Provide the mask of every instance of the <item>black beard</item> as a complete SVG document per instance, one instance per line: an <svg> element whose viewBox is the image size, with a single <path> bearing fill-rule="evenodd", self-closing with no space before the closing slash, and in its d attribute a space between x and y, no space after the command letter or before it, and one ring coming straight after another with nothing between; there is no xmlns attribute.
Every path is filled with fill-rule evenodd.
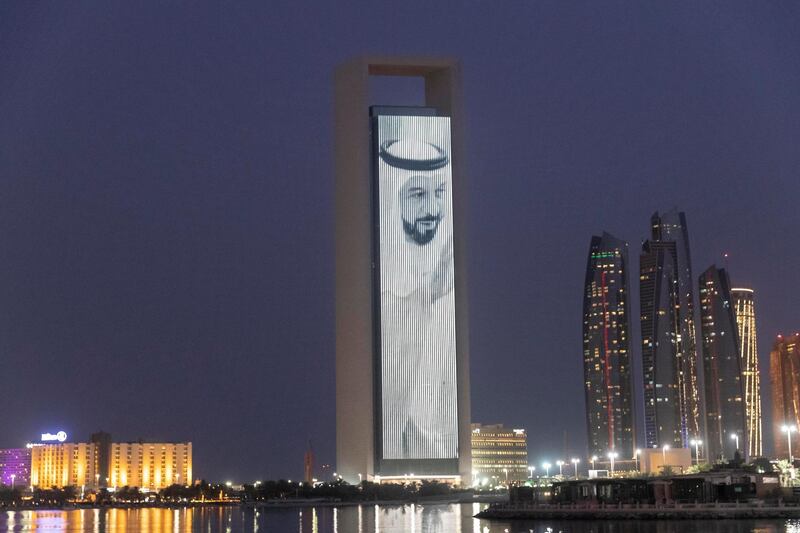
<svg viewBox="0 0 800 533"><path fill-rule="evenodd" d="M417 219L414 223L410 223L403 219L403 227L407 235L418 245L424 245L429 243L435 236L440 221L440 217L426 217L421 219ZM417 229L417 221L435 221L435 225L433 228L422 231Z"/></svg>

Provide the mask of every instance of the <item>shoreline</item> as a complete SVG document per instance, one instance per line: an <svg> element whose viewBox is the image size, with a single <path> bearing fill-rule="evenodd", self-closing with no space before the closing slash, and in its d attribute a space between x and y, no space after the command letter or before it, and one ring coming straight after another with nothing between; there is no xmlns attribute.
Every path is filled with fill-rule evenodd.
<svg viewBox="0 0 800 533"><path fill-rule="evenodd" d="M191 508L238 507L242 509L283 509L317 507L352 507L362 505L399 506L414 504L419 505L439 505L473 503L492 504L505 501L506 495L489 495L480 497L471 498L446 497L434 496L412 500L379 500L337 501L322 499L296 499L274 500L255 502L224 502L220 501L202 502L160 503L149 502L135 503L118 503L103 505L82 504L68 505L60 507L27 505L13 506L0 506L0 511L68 511L113 509L130 510L154 508L177 510Z"/></svg>
<svg viewBox="0 0 800 533"><path fill-rule="evenodd" d="M775 504L766 505L759 503L726 504L694 504L648 505L592 506L583 507L550 505L522 506L494 505L476 514L476 518L484 519L525 520L689 520L720 519L793 519L800 518L800 506L790 506Z"/></svg>

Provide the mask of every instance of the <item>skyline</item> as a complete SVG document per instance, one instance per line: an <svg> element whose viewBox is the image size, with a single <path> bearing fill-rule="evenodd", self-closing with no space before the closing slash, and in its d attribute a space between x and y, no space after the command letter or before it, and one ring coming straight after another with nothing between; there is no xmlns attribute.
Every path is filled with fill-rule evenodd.
<svg viewBox="0 0 800 533"><path fill-rule="evenodd" d="M800 45L793 36L800 16L791 2L753 8L745 4L652 6L535 4L498 10L486 5L462 10L411 2L407 11L371 5L316 7L315 16L326 21L309 40L307 16L286 6L231 7L198 5L191 14L176 6L1 6L0 139L0 364L13 379L3 384L8 397L0 416L0 447L18 446L43 432L62 428L75 436L105 430L122 439L192 440L197 474L214 479L300 477L307 440L312 441L319 464L334 462L332 70L338 63L365 53L455 56L462 62L469 209L467 213L472 421L548 430L528 444L532 458L561 456L565 429L571 453L581 454L586 442L582 388L581 311L587 240L605 230L638 249L652 213L677 206L688 214L695 274L716 263L729 270L733 287L750 286L758 294L758 342L763 384L774 336L800 331L800 287L791 285L800 250L790 244L796 233L800 126ZM373 103L419 103L420 86L409 80L396 89L375 84ZM769 390L764 393L765 452L772 450ZM640 398L641 352L633 350L635 397ZM638 321L631 321L631 347L640 346ZM631 279L630 302L639 302L638 284Z"/></svg>

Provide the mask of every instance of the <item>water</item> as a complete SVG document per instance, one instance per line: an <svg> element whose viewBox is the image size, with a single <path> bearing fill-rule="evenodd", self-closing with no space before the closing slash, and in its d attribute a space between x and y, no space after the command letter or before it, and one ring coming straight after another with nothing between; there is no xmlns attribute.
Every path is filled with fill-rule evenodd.
<svg viewBox="0 0 800 533"><path fill-rule="evenodd" d="M220 508L216 507L173 509L151 508L129 509L89 509L62 511L0 511L0 531L92 532L191 533L243 532L314 533L377 533L381 532L454 533L800 533L800 520L737 520L671 521L600 521L593 522L561 521L514 522L477 520L471 517L483 508L485 504L460 504L381 506L312 507L285 509L241 509L237 507Z"/></svg>

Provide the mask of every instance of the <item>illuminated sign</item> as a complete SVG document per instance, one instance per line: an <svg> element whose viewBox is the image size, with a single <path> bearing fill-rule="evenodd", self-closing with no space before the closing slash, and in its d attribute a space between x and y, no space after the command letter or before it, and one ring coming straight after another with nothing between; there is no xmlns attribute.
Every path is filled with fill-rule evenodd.
<svg viewBox="0 0 800 533"><path fill-rule="evenodd" d="M452 198L451 141L450 118L435 116L396 116L378 115L373 121L376 179L379 263L378 282L380 289L380 337L381 459L454 459L458 457L458 434Z"/></svg>
<svg viewBox="0 0 800 533"><path fill-rule="evenodd" d="M67 434L63 431L59 431L55 434L49 433L45 433L41 434L41 442L64 442L67 438Z"/></svg>

